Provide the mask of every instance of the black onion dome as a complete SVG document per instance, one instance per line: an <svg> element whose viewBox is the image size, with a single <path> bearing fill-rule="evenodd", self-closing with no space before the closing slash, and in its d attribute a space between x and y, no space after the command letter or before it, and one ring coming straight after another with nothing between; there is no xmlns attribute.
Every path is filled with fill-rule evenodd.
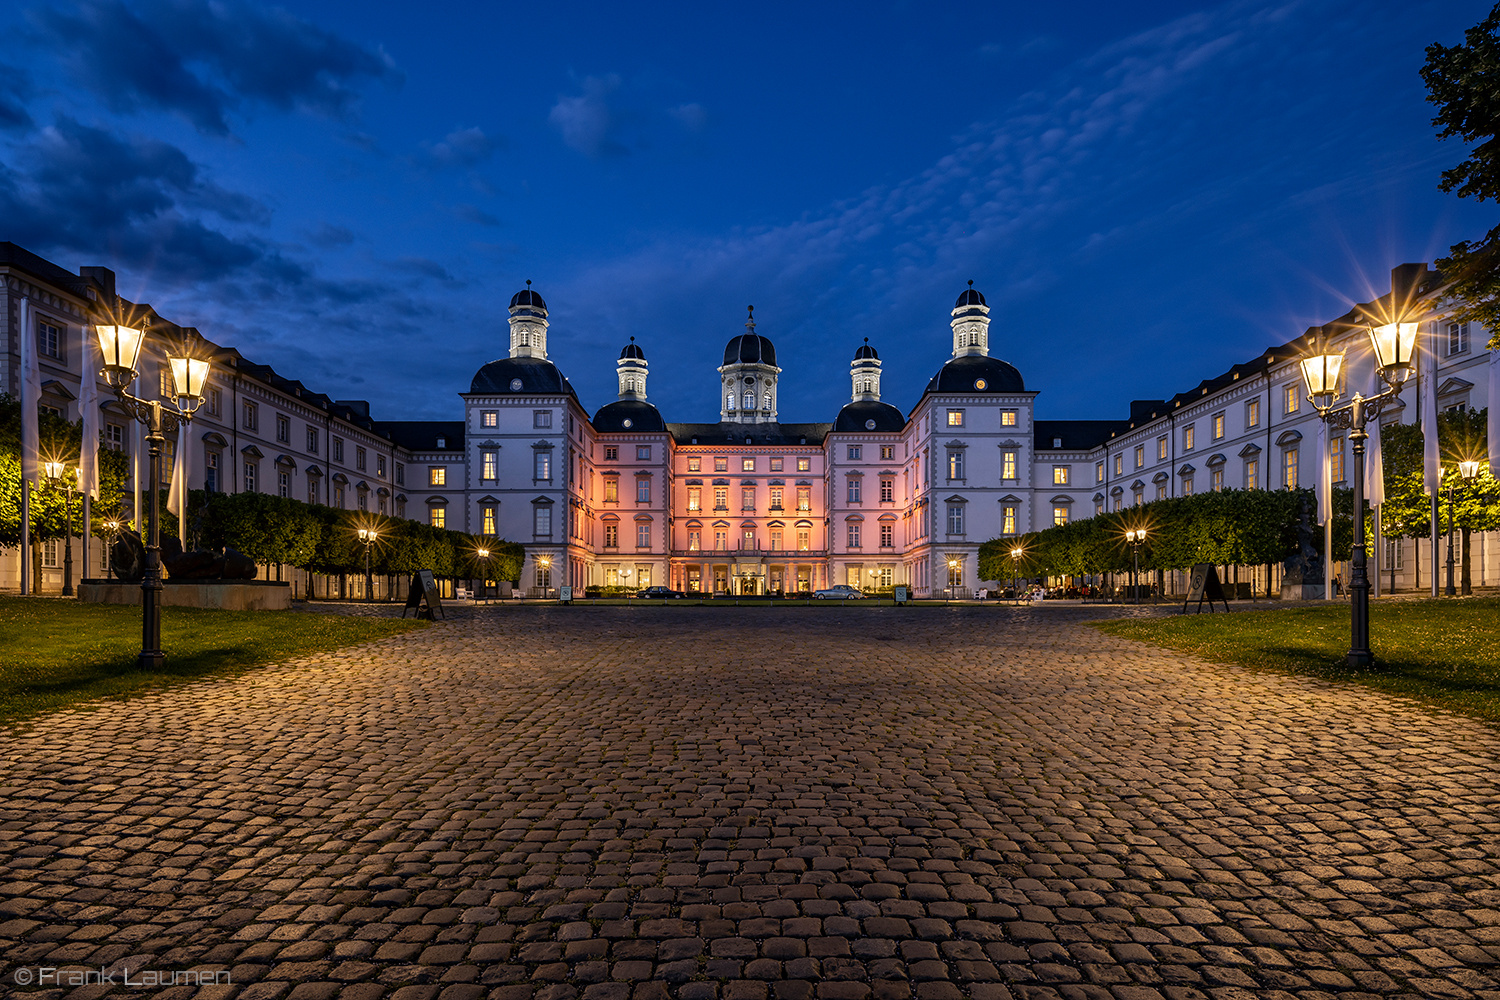
<svg viewBox="0 0 1500 1000"><path fill-rule="evenodd" d="M926 392L980 393L1009 393L1026 391L1021 374L1015 367L999 359L982 356L965 356L948 361L927 385Z"/></svg>
<svg viewBox="0 0 1500 1000"><path fill-rule="evenodd" d="M594 416L592 422L595 431L601 433L624 432L665 432L665 424L657 408L652 404L638 400L619 400L602 406Z"/></svg>
<svg viewBox="0 0 1500 1000"><path fill-rule="evenodd" d="M528 286L515 294L510 302L510 308L522 307L526 310L543 316L547 316L547 305L541 296L530 288L528 283Z"/></svg>
<svg viewBox="0 0 1500 1000"><path fill-rule="evenodd" d="M834 432L898 432L904 429L907 420L898 408L888 403L877 401L856 401L847 404L840 410L833 428Z"/></svg>
<svg viewBox="0 0 1500 1000"><path fill-rule="evenodd" d="M868 337L864 342L856 351L854 355L854 360L873 359L878 359L879 356L875 349L868 344Z"/></svg>
<svg viewBox="0 0 1500 1000"><path fill-rule="evenodd" d="M619 356L621 360L628 359L634 359L645 360L645 356L641 348L635 344L633 336L630 342L623 348Z"/></svg>
<svg viewBox="0 0 1500 1000"><path fill-rule="evenodd" d="M728 365L740 363L759 363L776 367L776 358L774 346L769 339L757 334L748 332L730 340L725 348L723 364Z"/></svg>
<svg viewBox="0 0 1500 1000"><path fill-rule="evenodd" d="M557 367L551 361L530 357L495 360L485 365L475 375L471 384L470 394L531 393L573 393L573 388Z"/></svg>
<svg viewBox="0 0 1500 1000"><path fill-rule="evenodd" d="M987 306L986 301L982 293L972 287L973 283L971 280L969 286L958 298L955 304L955 309L960 309L971 306Z"/></svg>

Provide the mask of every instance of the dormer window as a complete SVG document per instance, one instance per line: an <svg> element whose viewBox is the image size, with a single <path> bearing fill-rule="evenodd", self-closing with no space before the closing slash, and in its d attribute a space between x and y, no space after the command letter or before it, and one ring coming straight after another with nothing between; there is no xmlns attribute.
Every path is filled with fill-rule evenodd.
<svg viewBox="0 0 1500 1000"><path fill-rule="evenodd" d="M446 441L445 437L438 437L436 441L436 447L439 449L446 449Z"/></svg>

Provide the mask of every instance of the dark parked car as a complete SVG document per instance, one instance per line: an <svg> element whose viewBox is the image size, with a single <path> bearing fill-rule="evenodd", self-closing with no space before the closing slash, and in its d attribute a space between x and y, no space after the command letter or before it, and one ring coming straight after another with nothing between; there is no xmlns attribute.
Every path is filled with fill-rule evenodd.
<svg viewBox="0 0 1500 1000"><path fill-rule="evenodd" d="M639 599L679 599L687 597L685 593L663 586L653 586L640 591L635 595Z"/></svg>

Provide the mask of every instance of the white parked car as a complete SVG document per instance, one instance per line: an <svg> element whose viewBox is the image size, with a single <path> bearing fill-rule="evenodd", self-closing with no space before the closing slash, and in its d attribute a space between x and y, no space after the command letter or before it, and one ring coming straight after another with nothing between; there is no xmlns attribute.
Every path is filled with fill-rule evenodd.
<svg viewBox="0 0 1500 1000"><path fill-rule="evenodd" d="M836 585L830 588L815 591L814 597L818 599L835 599L839 600L852 599L862 599L866 596L857 589L848 585Z"/></svg>

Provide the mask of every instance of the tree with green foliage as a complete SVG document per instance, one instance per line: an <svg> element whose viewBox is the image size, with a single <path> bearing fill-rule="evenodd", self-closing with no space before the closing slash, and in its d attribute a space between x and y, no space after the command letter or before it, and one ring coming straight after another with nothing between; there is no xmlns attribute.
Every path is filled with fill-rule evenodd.
<svg viewBox="0 0 1500 1000"><path fill-rule="evenodd" d="M9 547L19 545L21 538L21 479L20 402L14 398L0 393L0 544ZM76 494L71 497L44 484L31 492L31 538L36 542L64 537L67 523L65 501L71 504L74 533L81 531L81 500ZM121 495L127 471L124 456L96 444L100 465L99 497L93 502L94 518L93 533L103 538L102 520L120 511ZM80 450L82 421L69 422L46 411L39 414L39 452L45 458L56 457L76 468ZM172 531L177 528L173 518Z"/></svg>
<svg viewBox="0 0 1500 1000"><path fill-rule="evenodd" d="M1484 21L1466 31L1463 45L1429 44L1421 74L1428 91L1428 101L1440 109L1433 122L1441 139L1457 137L1473 146L1467 159L1441 173L1440 189L1467 198L1500 200L1500 66L1500 4L1495 6ZM1449 256L1438 261L1438 269L1451 284L1450 293L1458 302L1457 317L1478 321L1495 332L1488 345L1493 349L1500 349L1500 224L1478 241L1454 244Z"/></svg>

